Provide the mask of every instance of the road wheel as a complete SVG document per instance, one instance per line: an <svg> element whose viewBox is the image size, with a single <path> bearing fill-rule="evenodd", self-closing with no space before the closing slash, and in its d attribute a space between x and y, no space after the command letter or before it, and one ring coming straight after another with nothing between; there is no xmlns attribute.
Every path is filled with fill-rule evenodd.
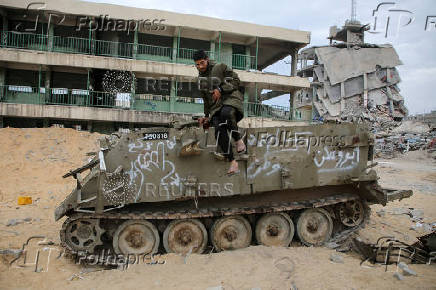
<svg viewBox="0 0 436 290"><path fill-rule="evenodd" d="M164 232L163 237L163 241L165 249L168 253L186 254L191 253L196 253L201 254L205 249L207 245L208 239L206 228L204 226L199 220L195 219L187 219L185 220L175 220L169 223Z"/></svg>
<svg viewBox="0 0 436 290"><path fill-rule="evenodd" d="M255 231L257 242L262 245L269 246L279 246L288 247L294 235L294 225L292 221L289 216L285 213L270 213L262 216L257 222Z"/></svg>
<svg viewBox="0 0 436 290"><path fill-rule="evenodd" d="M240 216L228 216L216 220L213 225L211 229L211 237L212 243L214 247L217 251L230 250L248 247L250 245L252 237L252 231L251 227L249 223L244 217Z"/></svg>
<svg viewBox="0 0 436 290"><path fill-rule="evenodd" d="M126 221L119 226L116 231L113 238L113 247L116 253L125 255L130 254L152 254L157 252L159 247L160 239L158 231L156 227L151 223L147 221L137 220L130 220Z"/></svg>
<svg viewBox="0 0 436 290"><path fill-rule="evenodd" d="M331 218L328 212L323 209L314 208L312 209L306 209L299 217L297 223L297 234L300 239L302 243L308 246L320 246L329 240L332 234L333 228L333 223Z"/></svg>

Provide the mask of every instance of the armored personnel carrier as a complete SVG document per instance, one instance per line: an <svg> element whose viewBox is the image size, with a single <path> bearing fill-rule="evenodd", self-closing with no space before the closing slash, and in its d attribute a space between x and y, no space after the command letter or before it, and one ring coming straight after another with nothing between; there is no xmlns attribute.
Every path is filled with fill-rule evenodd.
<svg viewBox="0 0 436 290"><path fill-rule="evenodd" d="M143 129L125 134L114 134L99 141L101 148L87 165L67 173L64 177L73 176L77 181L77 186L55 210L55 220L67 217L60 232L61 244L71 251L95 252L101 248L120 254L150 254L158 252L201 253L208 247L218 251L242 248L254 243L269 246L289 246L293 239L309 246L322 245L333 237L359 229L369 217L369 204L385 204L389 201L411 196L413 192L382 189L378 184L373 159L373 140L367 126L352 124L321 124L317 125L242 129L247 147L246 152L237 155L240 172L231 176L227 176L228 162L223 161L222 155L218 150L213 128L207 129L199 128L192 123L177 123L172 126Z"/></svg>

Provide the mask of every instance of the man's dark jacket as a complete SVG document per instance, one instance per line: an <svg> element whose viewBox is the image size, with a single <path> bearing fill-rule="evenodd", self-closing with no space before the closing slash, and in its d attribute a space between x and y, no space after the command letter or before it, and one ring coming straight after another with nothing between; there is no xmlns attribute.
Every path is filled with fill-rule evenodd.
<svg viewBox="0 0 436 290"><path fill-rule="evenodd" d="M209 64L206 71L199 73L199 87L204 103L204 112L206 116L211 117L225 105L233 106L243 117L243 96L239 89L240 80L236 72L235 72L224 63L217 64L209 59ZM212 91L218 88L221 92L221 98L215 103L212 97Z"/></svg>

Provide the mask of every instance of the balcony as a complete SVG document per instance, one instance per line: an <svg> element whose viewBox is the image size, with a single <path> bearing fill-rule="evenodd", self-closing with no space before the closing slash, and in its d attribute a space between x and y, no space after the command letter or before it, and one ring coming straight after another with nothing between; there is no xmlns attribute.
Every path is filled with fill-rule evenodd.
<svg viewBox="0 0 436 290"><path fill-rule="evenodd" d="M176 48L133 43L117 42L84 38L56 36L52 36L40 34L12 32L4 30L1 34L1 47L10 48L35 50L74 54L82 54L112 57L143 60L178 63L193 65L192 57L195 50L187 48ZM222 62L235 69L245 70L256 69L256 57L242 54L223 54L207 51L210 59Z"/></svg>
<svg viewBox="0 0 436 290"><path fill-rule="evenodd" d="M268 105L257 103L246 102L244 105L244 113L246 117L260 117L276 119L281 120L291 120L291 116L290 109L287 107L275 105Z"/></svg>
<svg viewBox="0 0 436 290"><path fill-rule="evenodd" d="M81 89L53 88L47 89L43 87L36 87L17 85L5 85L0 87L0 102L22 104L49 105L77 106L90 107L115 108L129 110L174 113L197 114L203 113L203 100L198 98L164 96L164 95L100 92ZM245 102L244 107L245 117L264 117L282 120L290 120L291 115L289 108L285 107Z"/></svg>

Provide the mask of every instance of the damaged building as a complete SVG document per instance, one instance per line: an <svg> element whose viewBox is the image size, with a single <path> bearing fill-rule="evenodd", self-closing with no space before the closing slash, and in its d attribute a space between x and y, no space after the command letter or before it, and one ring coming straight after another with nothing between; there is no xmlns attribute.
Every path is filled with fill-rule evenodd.
<svg viewBox="0 0 436 290"><path fill-rule="evenodd" d="M307 77L311 80L311 88L302 89L295 93L291 102L293 106L295 118L309 120L314 119L339 121L343 120L350 121L355 121L363 119L370 120L376 126L382 126L393 121L400 121L409 113L404 104L404 99L400 92L398 85L401 80L396 67L402 64L394 48L390 45L383 45L365 44L364 39L364 34L368 27L355 20L346 21L345 25L340 30L335 26L330 28L330 45L326 46L312 47L302 50L299 55L299 67L298 76Z"/></svg>
<svg viewBox="0 0 436 290"><path fill-rule="evenodd" d="M310 32L248 23L202 16L100 3L68 0L61 1L53 0L32 3L22 0L2 0L0 6L0 127L41 127L60 126L107 133L166 124L175 120L192 120L192 115L204 114L203 101L197 86L198 73L192 58L195 50L203 49L213 61L224 63L236 72L240 79L240 90L243 95L244 116L290 120L290 112L288 107L266 105L261 103L258 94L261 90L271 90L293 94L298 89L310 87L309 80L296 76L298 50L310 43ZM264 73L262 70L287 56L291 56L290 75ZM159 25L153 24L150 19L160 20ZM59 14L65 17L53 21Z"/></svg>

